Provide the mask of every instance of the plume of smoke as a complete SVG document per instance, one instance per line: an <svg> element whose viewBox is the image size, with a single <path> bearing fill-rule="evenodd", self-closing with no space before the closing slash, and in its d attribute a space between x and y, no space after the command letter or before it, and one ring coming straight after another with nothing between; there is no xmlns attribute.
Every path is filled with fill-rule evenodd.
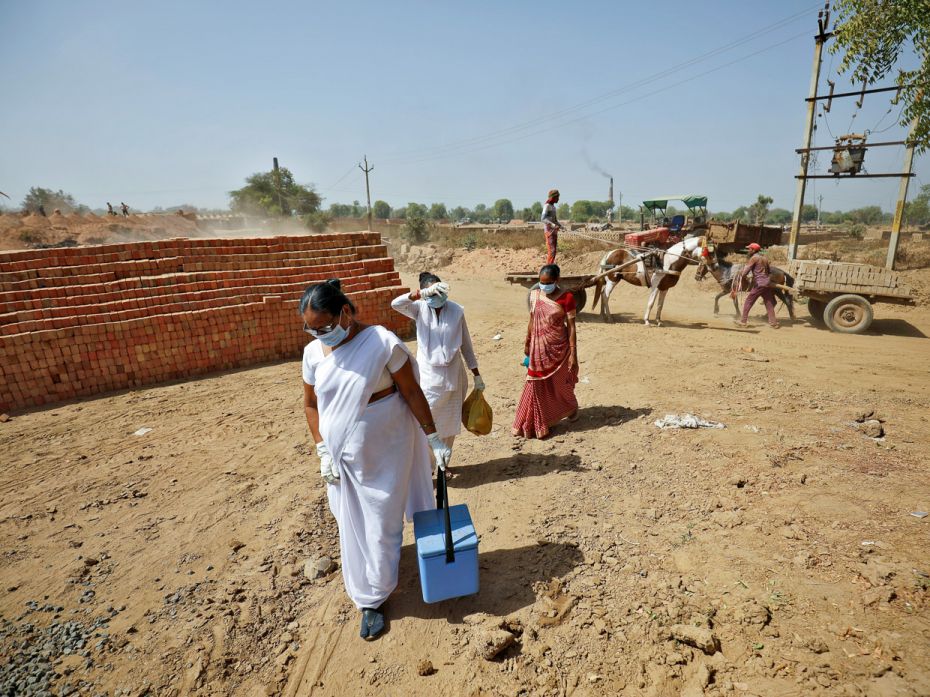
<svg viewBox="0 0 930 697"><path fill-rule="evenodd" d="M582 154L585 161L591 170L607 178L611 178L612 176L592 159L586 149L582 149Z"/></svg>

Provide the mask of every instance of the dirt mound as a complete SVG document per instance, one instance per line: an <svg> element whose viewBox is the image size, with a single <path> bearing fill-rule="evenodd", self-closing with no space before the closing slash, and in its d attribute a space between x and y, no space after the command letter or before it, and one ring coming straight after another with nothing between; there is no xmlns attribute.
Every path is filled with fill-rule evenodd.
<svg viewBox="0 0 930 697"><path fill-rule="evenodd" d="M11 215L0 215L0 249L24 249L40 244L57 244L67 240L75 240L81 244L95 244L145 241L176 237L198 236L201 232L196 221L187 217L172 215L130 216L99 216L89 213L83 216L73 213L67 216L53 213L48 218L33 214L22 217Z"/></svg>
<svg viewBox="0 0 930 697"><path fill-rule="evenodd" d="M0 214L0 234L6 231L21 228L23 225L23 220L22 216L14 214Z"/></svg>
<svg viewBox="0 0 930 697"><path fill-rule="evenodd" d="M26 227L36 229L44 229L50 227L50 223L47 217L36 214L30 214L22 219L23 226Z"/></svg>

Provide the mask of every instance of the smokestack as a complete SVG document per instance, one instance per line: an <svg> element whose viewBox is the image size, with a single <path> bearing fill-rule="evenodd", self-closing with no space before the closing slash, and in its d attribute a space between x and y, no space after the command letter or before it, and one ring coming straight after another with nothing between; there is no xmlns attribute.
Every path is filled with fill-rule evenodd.
<svg viewBox="0 0 930 697"><path fill-rule="evenodd" d="M608 200L611 207L613 207L614 199L613 177L610 177L609 190L609 195Z"/></svg>

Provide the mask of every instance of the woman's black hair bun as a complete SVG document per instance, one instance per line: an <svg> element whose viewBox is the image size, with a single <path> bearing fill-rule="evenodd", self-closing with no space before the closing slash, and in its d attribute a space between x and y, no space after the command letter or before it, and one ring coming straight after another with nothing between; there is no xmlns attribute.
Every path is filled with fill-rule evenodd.
<svg viewBox="0 0 930 697"><path fill-rule="evenodd" d="M325 283L333 287L338 290L341 290L341 281L337 277L332 279L328 279Z"/></svg>

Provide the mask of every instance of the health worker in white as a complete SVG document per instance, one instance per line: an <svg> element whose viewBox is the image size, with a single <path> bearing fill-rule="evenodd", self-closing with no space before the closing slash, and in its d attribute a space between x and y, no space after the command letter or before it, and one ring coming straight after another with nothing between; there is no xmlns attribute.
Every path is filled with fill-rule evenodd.
<svg viewBox="0 0 930 697"><path fill-rule="evenodd" d="M462 306L448 299L450 287L434 274L424 271L419 277L419 288L392 300L393 309L415 321L417 340L417 363L419 367L420 385L431 409L439 435L447 446L451 447L462 426L462 405L466 397L467 381L465 366L474 374L474 389L482 391L486 388L480 373Z"/></svg>
<svg viewBox="0 0 930 697"><path fill-rule="evenodd" d="M305 414L320 460L321 475L326 482L329 505L338 525L343 577L348 595L362 613L360 636L369 641L385 630L384 603L397 586L404 518L434 507L430 457L444 470L452 451L440 438L427 401L419 386L416 367L408 349L393 333L381 326L362 324L356 320L356 308L341 291L338 279L308 286L298 303L305 330L316 339L305 347L302 366Z"/></svg>

